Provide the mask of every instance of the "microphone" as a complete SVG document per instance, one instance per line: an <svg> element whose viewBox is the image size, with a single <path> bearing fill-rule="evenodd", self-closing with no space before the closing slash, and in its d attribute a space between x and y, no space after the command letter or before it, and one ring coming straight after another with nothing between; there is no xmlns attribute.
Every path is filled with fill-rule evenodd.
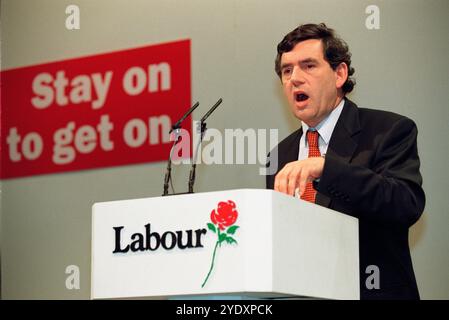
<svg viewBox="0 0 449 320"><path fill-rule="evenodd" d="M222 102L223 101L221 97L206 114L201 118L200 122L203 123L211 114Z"/></svg>
<svg viewBox="0 0 449 320"><path fill-rule="evenodd" d="M199 106L199 102L196 102L182 117L181 119L180 119L174 124L169 132L169 135L173 130L178 129L179 129L181 124L185 119L188 116Z"/></svg>
<svg viewBox="0 0 449 320"><path fill-rule="evenodd" d="M188 193L193 193L193 187L195 180L196 166L196 162L198 154L198 150L204 136L206 129L206 125L205 121L212 113L222 102L222 98L220 98L212 107L201 119L199 123L200 133L200 137L196 150L192 165L189 176L188 187Z"/></svg>

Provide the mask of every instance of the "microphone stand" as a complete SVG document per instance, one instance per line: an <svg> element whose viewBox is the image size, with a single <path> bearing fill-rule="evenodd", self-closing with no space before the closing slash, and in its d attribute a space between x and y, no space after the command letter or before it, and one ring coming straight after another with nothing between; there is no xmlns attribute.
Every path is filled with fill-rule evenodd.
<svg viewBox="0 0 449 320"><path fill-rule="evenodd" d="M198 155L198 151L203 139L206 129L207 126L205 122L201 121L198 124L198 129L196 130L200 130L200 138L196 148L195 153L194 160L190 171L188 185L188 193L194 193L193 190L193 186L195 181L196 165Z"/></svg>
<svg viewBox="0 0 449 320"><path fill-rule="evenodd" d="M169 182L171 182L171 169L173 152L176 145L179 141L180 134L181 128L181 124L186 118L191 113L199 106L199 102L197 102L182 116L183 117L174 124L169 132L169 134L174 131L175 137L174 142L170 151L169 159L168 159L166 171L164 179L163 193L162 196L167 196L168 194L168 190ZM173 190L173 185L172 188Z"/></svg>
<svg viewBox="0 0 449 320"><path fill-rule="evenodd" d="M199 146L201 145L204 136L207 129L207 126L205 121L210 115L222 102L222 98L220 98L215 104L201 119L199 123L199 128L196 129L201 131L200 132L200 138L197 147L195 151L195 154L189 176L188 189L188 193L194 193L193 191L193 187L195 180L196 168L196 164L198 153Z"/></svg>
<svg viewBox="0 0 449 320"><path fill-rule="evenodd" d="M167 196L168 194L169 183L171 180L171 174L172 158L174 149L176 145L179 141L180 133L180 128L176 128L173 130L175 135L175 139L170 151L169 159L168 159L166 171L164 179L164 183L163 192L162 196Z"/></svg>

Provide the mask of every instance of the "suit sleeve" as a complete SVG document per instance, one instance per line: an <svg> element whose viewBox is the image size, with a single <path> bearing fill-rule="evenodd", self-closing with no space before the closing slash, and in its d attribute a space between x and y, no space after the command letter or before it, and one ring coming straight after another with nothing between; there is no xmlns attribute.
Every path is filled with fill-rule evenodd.
<svg viewBox="0 0 449 320"><path fill-rule="evenodd" d="M276 170L276 173L269 174L269 172L266 176L266 188L269 189L274 189L274 184L275 176L278 170ZM275 148L268 154L267 159L268 160L266 166L267 170L271 167L272 163L273 159L272 161L271 155L277 154L277 148ZM276 161L276 167L278 164L276 159Z"/></svg>
<svg viewBox="0 0 449 320"><path fill-rule="evenodd" d="M419 169L420 163L417 150L417 128L413 121L407 118L402 118L391 127L379 144L373 160L369 168L362 166L344 162L338 156L326 155L325 164L322 176L317 187L319 192L326 195L335 201L339 201L344 207L348 208L349 214L360 218L409 226L413 225L419 218L425 206L425 194L421 187L422 179Z"/></svg>

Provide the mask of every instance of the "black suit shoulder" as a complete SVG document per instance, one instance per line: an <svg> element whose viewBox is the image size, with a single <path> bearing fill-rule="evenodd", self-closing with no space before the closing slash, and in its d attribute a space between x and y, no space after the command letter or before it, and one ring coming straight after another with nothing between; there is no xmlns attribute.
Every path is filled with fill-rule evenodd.
<svg viewBox="0 0 449 320"><path fill-rule="evenodd" d="M277 146L277 148L283 150L288 149L294 146L297 140L298 142L302 132L302 128L300 128L298 129L283 139Z"/></svg>
<svg viewBox="0 0 449 320"><path fill-rule="evenodd" d="M276 147L272 149L268 155L267 167L271 168L271 173L266 175L266 189L274 189L274 184L275 176L280 169L287 163L297 159L299 150L299 144L300 138L302 134L302 128L300 128L282 140Z"/></svg>
<svg viewBox="0 0 449 320"><path fill-rule="evenodd" d="M381 110L366 108L357 107L358 111L359 120L361 125L364 129L374 127L377 131L381 132L388 131L398 123L405 126L410 127L417 127L414 121L407 117L393 112Z"/></svg>

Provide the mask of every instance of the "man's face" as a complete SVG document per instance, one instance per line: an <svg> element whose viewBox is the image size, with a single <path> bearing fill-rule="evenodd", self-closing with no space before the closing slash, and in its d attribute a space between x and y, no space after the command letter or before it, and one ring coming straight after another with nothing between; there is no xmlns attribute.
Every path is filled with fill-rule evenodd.
<svg viewBox="0 0 449 320"><path fill-rule="evenodd" d="M342 96L340 89L346 79L343 82L338 72L333 70L328 62L324 59L322 42L318 39L311 39L300 42L290 51L282 54L281 59L281 76L284 92L294 115L309 126L314 127L320 123L338 104L341 100Z"/></svg>

